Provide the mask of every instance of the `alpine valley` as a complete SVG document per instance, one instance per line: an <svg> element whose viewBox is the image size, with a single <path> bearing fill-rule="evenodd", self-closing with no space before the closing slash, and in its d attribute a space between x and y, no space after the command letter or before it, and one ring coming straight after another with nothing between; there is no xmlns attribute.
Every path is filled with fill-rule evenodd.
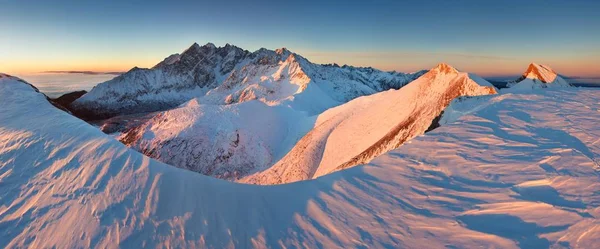
<svg viewBox="0 0 600 249"><path fill-rule="evenodd" d="M111 133L124 144L150 157L171 165L218 178L256 184L278 184L310 179L342 169L365 163L436 126L434 120L441 118L441 114L454 98L497 94L498 90L490 83L476 75L463 72L443 63L431 69L409 74L348 66L318 65L284 48L274 50L260 49L252 53L232 45L217 47L211 43L201 46L195 43L182 53L169 56L151 69L134 69L110 81L98 85L69 106L73 113L85 119L111 117L98 123L106 133ZM532 63L522 77L513 83L511 90L540 88L547 85L564 87L569 85L547 67Z"/></svg>
<svg viewBox="0 0 600 249"><path fill-rule="evenodd" d="M600 242L600 90L575 87L548 66L531 63L521 76L500 89L481 77L441 63L431 69L411 73L387 72L368 67L315 63L287 49L249 51L228 44L220 48L211 43L201 46L195 43L181 53L170 55L151 68L134 68L87 91L79 91L53 99L18 77L0 73L0 189L0 248L472 248L597 248Z"/></svg>

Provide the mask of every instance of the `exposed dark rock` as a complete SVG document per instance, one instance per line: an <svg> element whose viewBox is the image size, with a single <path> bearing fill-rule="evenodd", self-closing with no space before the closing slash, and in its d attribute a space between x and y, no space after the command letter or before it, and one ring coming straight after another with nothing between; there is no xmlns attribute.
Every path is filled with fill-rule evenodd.
<svg viewBox="0 0 600 249"><path fill-rule="evenodd" d="M441 112L438 116L433 119L430 125L426 131L424 132L426 133L431 131L441 126L439 122L441 119L444 113L444 111L441 111Z"/></svg>
<svg viewBox="0 0 600 249"><path fill-rule="evenodd" d="M68 93L65 94L57 98L53 99L54 102L61 105L65 107L67 107L74 101L83 95L87 93L87 91L83 90L79 91L76 91Z"/></svg>

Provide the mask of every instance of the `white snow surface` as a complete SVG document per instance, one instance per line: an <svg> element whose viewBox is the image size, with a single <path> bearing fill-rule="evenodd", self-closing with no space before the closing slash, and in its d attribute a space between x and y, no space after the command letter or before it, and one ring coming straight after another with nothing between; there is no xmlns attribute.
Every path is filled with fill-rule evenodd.
<svg viewBox="0 0 600 249"><path fill-rule="evenodd" d="M521 78L514 82L509 83L507 89L503 89L503 92L518 92L529 91L534 89L547 88L553 88L572 87L569 83L548 66L534 63L531 63L521 77Z"/></svg>
<svg viewBox="0 0 600 249"><path fill-rule="evenodd" d="M577 88L498 96L499 100L450 124L419 137L363 166L355 167L312 180L283 185L263 186L237 184L197 174L158 162L130 149L86 123L52 106L44 96L16 79L0 74L0 247L61 248L231 248L322 247L327 248L456 248L595 248L600 242L600 189L598 159L600 155L600 101L600 91Z"/></svg>

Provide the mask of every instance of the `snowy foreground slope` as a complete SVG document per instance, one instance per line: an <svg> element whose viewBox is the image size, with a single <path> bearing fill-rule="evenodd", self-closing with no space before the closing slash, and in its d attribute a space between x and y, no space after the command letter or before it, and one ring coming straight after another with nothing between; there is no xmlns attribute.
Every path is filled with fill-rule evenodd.
<svg viewBox="0 0 600 249"><path fill-rule="evenodd" d="M91 247L252 248L278 247L374 248L595 248L600 242L600 192L598 160L600 153L600 91L575 89L542 91L531 94L500 95L491 99L487 107L440 128L376 159L367 165L355 167L312 180L276 186L260 186L231 183L162 164L132 150L87 124L55 108L29 86L4 76L0 82L0 247L69 248Z"/></svg>
<svg viewBox="0 0 600 249"><path fill-rule="evenodd" d="M358 97L390 89L397 89L423 74L423 71L411 74L381 71L371 68L358 68L349 66L325 65L314 64L301 56L283 48L274 51L262 48L253 53L228 44L223 47L217 47L211 43L201 46L195 43L181 54L171 55L151 69L135 68L109 81L99 84L86 94L71 104L71 108L77 115L86 119L102 119L118 115L170 109L199 96L201 104L229 104L257 100L269 105L290 104L297 110L302 110L314 114Z"/></svg>

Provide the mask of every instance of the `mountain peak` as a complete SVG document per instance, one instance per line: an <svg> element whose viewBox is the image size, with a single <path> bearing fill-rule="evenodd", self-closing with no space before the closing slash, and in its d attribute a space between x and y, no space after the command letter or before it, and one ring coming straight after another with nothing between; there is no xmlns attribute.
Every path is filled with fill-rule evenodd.
<svg viewBox="0 0 600 249"><path fill-rule="evenodd" d="M545 83L553 82L556 78L557 76L556 72L549 67L544 65L533 63L531 63L521 78L523 79L527 78L535 80L539 80Z"/></svg>
<svg viewBox="0 0 600 249"><path fill-rule="evenodd" d="M208 42L208 43L201 47L205 48L209 48L214 49L216 48L215 44L211 43L212 42Z"/></svg>
<svg viewBox="0 0 600 249"><path fill-rule="evenodd" d="M180 54L184 55L182 54L187 54L194 51L198 51L200 48L200 47L195 41L194 43Z"/></svg>
<svg viewBox="0 0 600 249"><path fill-rule="evenodd" d="M279 48L274 51L278 54L282 54L291 53L286 47L281 47L283 48Z"/></svg>
<svg viewBox="0 0 600 249"><path fill-rule="evenodd" d="M451 66L445 63L441 63L439 64L430 71L437 71L443 73L449 74L450 73L458 73L458 70Z"/></svg>

